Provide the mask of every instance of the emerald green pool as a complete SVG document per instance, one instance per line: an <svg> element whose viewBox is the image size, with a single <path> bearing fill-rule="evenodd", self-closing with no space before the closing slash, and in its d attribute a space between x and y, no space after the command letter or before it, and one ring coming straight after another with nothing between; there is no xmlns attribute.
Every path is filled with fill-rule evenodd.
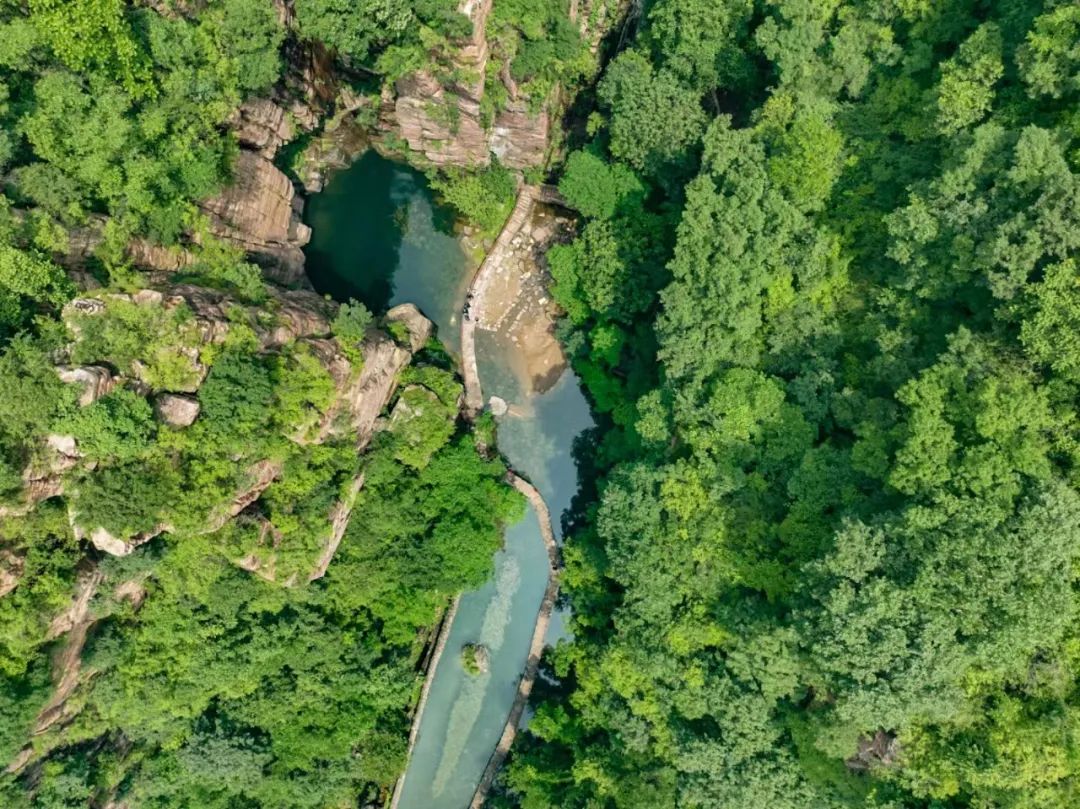
<svg viewBox="0 0 1080 809"><path fill-rule="evenodd" d="M536 515L530 508L524 519L506 530L504 547L495 556L493 577L481 588L464 594L434 678L399 800L399 809L465 809L504 727L527 656L529 644L546 583L547 558ZM460 314L472 269L450 229L451 218L435 204L421 174L368 152L349 169L334 176L324 192L309 200L306 221L314 229L308 252L308 272L315 289L342 301L354 296L377 313L400 302L413 302L435 323L440 338L451 351L459 350ZM513 345L491 333L478 334L478 363L485 396L500 395L513 406L499 422L499 447L511 466L532 481L545 497L560 535L559 518L578 489L577 472L571 453L573 439L593 422L575 376L568 371L546 394L529 396L510 370ZM465 643L481 642L490 650L489 672L474 676L463 671L459 651ZM549 640L561 633L562 622L554 616Z"/></svg>
<svg viewBox="0 0 1080 809"><path fill-rule="evenodd" d="M312 238L305 251L307 275L317 291L340 301L356 298L377 314L399 303L414 302L439 328L439 337L454 351L458 345L456 321L458 301L464 302L463 286L468 283L465 257L452 230L453 214L436 204L423 175L412 168L385 159L369 150L346 170L334 174L324 191L307 200L304 219L312 229Z"/></svg>

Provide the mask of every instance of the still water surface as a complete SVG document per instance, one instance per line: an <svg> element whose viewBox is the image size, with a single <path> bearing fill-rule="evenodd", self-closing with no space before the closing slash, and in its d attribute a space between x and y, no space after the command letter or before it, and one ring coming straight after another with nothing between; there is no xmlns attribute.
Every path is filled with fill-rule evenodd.
<svg viewBox="0 0 1080 809"><path fill-rule="evenodd" d="M465 809L504 727L526 658L547 575L547 558L536 515L530 507L524 519L506 530L504 548L496 554L493 577L479 589L464 594L432 684L400 800L399 809ZM356 297L377 313L401 302L414 302L436 325L439 337L451 351L459 350L459 318L472 269L451 230L452 218L435 204L421 174L369 152L348 169L335 175L324 191L309 200L305 219L314 231L307 252L309 277L317 290L340 300ZM499 448L512 468L530 479L545 497L560 535L559 516L567 508L579 485L571 451L574 438L593 423L576 377L568 370L546 394L529 395L511 370L514 346L493 333L479 332L477 348L481 382L486 396L499 395L511 404L510 413L499 421ZM489 673L471 677L462 668L459 651L465 643L483 643L490 651ZM561 634L563 622L554 616L549 640Z"/></svg>

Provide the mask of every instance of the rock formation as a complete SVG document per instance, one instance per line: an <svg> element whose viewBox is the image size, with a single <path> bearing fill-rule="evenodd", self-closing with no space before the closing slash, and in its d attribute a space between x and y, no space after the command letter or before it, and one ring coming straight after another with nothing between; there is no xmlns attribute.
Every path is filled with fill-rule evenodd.
<svg viewBox="0 0 1080 809"><path fill-rule="evenodd" d="M301 222L303 199L297 196L290 180L266 157L256 152L241 149L233 168L233 182L218 195L200 203L200 209L208 216L211 234L241 248L264 269L269 279L285 285L295 284L303 278L304 256L301 248L310 240L310 229Z"/></svg>
<svg viewBox="0 0 1080 809"><path fill-rule="evenodd" d="M200 411L200 405L197 399L189 395L170 393L163 393L155 398L155 412L160 420L174 427L186 427L191 425L197 417Z"/></svg>
<svg viewBox="0 0 1080 809"><path fill-rule="evenodd" d="M291 140L296 134L286 110L267 97L246 100L238 109L232 121L237 138L241 145L258 152L267 159L272 159L283 144Z"/></svg>
<svg viewBox="0 0 1080 809"><path fill-rule="evenodd" d="M110 370L102 366L92 366L70 367L61 366L56 369L61 380L67 383L80 385L82 389L78 401L80 406L87 406L110 391L114 387L116 382Z"/></svg>
<svg viewBox="0 0 1080 809"><path fill-rule="evenodd" d="M503 164L516 169L543 164L548 144L549 124L547 109L532 114L524 101L516 98L516 90L508 74L502 78L511 94L511 102L496 115L490 126L486 125L481 112L486 74L489 70L490 51L486 35L487 20L492 8L492 0L465 0L458 9L472 21L471 35L460 44L446 73L470 78L445 83L428 70L420 70L399 80L392 91L384 93L380 115L380 129L403 137L410 147L436 166L484 166L494 152Z"/></svg>
<svg viewBox="0 0 1080 809"><path fill-rule="evenodd" d="M0 598L8 594L19 584L24 568L24 558L6 549L0 549Z"/></svg>

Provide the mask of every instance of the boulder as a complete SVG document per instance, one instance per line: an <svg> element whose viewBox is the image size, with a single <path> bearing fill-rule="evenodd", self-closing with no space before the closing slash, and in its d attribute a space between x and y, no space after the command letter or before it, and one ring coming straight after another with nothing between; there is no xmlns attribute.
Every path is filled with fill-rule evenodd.
<svg viewBox="0 0 1080 809"><path fill-rule="evenodd" d="M136 267L145 270L166 273L175 273L190 266L196 262L197 258L190 250L179 246L163 246L137 237L129 243L127 250L128 257Z"/></svg>
<svg viewBox="0 0 1080 809"><path fill-rule="evenodd" d="M80 406L85 407L112 390L116 386L116 381L109 369L101 366L88 365L73 367L61 366L56 369L61 380L69 384L79 384L82 388L78 401ZM101 307L83 307L94 312L101 311L103 306L100 301L93 301ZM84 311L75 305L81 302L77 300L69 304L78 311Z"/></svg>
<svg viewBox="0 0 1080 809"><path fill-rule="evenodd" d="M172 393L162 393L155 399L155 411L159 419L171 426L181 428L189 426L194 422L200 411L200 404L194 396Z"/></svg>
<svg viewBox="0 0 1080 809"><path fill-rule="evenodd" d="M433 330L432 322L426 318L413 303L403 303L390 309L385 316L386 322L398 322L403 324L408 330L410 337L410 348L414 353L423 348L431 337Z"/></svg>
<svg viewBox="0 0 1080 809"><path fill-rule="evenodd" d="M0 597L7 595L19 584L24 568L24 558L6 549L0 549Z"/></svg>
<svg viewBox="0 0 1080 809"><path fill-rule="evenodd" d="M488 649L485 645L478 643L467 643L462 647L461 654L462 665L466 672L472 675L477 675L488 672L490 667L490 654Z"/></svg>
<svg viewBox="0 0 1080 809"><path fill-rule="evenodd" d="M294 137L294 129L284 109L269 98L257 98L244 101L234 115L232 121L237 138L242 145L259 152L264 157L272 159L280 147Z"/></svg>
<svg viewBox="0 0 1080 809"><path fill-rule="evenodd" d="M241 150L234 165L233 183L215 197L200 203L201 210L209 217L212 234L241 248L265 270L268 278L281 284L294 284L303 278L304 256L301 248L310 238L310 230L301 220L302 200L298 200L291 181L264 156L253 151Z"/></svg>
<svg viewBox="0 0 1080 809"><path fill-rule="evenodd" d="M137 548L164 532L171 530L172 526L166 523L160 523L149 530L137 533L125 539L116 537L105 528L100 526L91 531L88 538L95 548L105 553L118 557L127 556ZM78 525L73 525L73 530L77 538L82 538L86 534Z"/></svg>

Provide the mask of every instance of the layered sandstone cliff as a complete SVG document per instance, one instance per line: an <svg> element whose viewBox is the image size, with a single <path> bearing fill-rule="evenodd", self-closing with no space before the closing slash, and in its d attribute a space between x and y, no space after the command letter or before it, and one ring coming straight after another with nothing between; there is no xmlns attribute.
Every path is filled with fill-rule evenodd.
<svg viewBox="0 0 1080 809"><path fill-rule="evenodd" d="M450 81L442 80L430 69L421 70L399 80L393 88L384 92L380 113L380 129L402 137L411 149L435 166L483 166L489 163L493 153L506 166L521 169L541 165L545 160L550 128L548 105L535 112L530 111L525 101L517 98L516 88L506 72L491 64L491 54L486 31L494 0L464 0L459 9L472 23L471 35L460 44L444 74L460 77ZM489 121L485 121L482 109L486 77L491 70L498 72L510 96L510 102Z"/></svg>

